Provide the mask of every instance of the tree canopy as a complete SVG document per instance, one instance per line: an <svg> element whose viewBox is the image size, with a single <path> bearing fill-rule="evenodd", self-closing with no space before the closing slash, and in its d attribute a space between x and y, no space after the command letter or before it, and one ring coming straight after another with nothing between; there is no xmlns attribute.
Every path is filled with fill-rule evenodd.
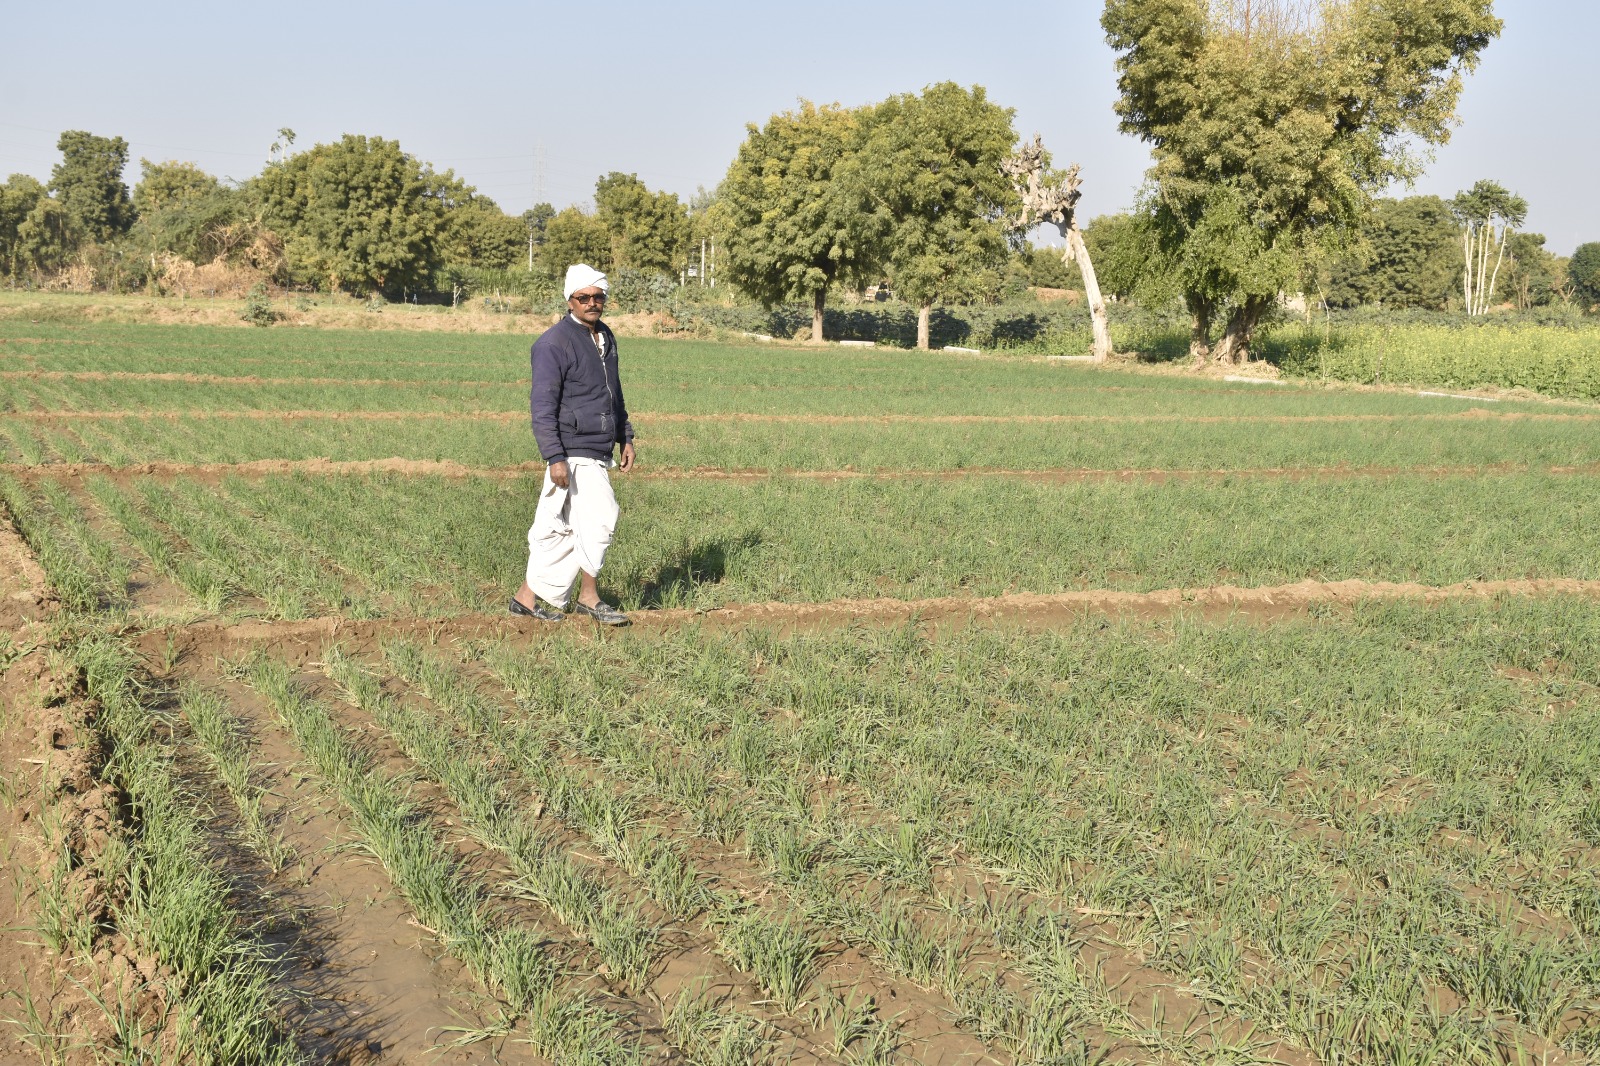
<svg viewBox="0 0 1600 1066"><path fill-rule="evenodd" d="M1456 292L1462 259L1459 238L1448 203L1435 195L1376 200L1360 231L1360 240L1330 263L1330 281L1326 295L1331 306L1346 308L1369 303L1397 309L1442 309Z"/></svg>
<svg viewBox="0 0 1600 1066"><path fill-rule="evenodd" d="M1569 262L1568 273L1577 299L1589 308L1600 304L1600 242L1588 242L1576 248Z"/></svg>
<svg viewBox="0 0 1600 1066"><path fill-rule="evenodd" d="M722 184L715 208L721 231L727 234L725 276L747 294L769 306L787 300L804 300L813 304L813 341L822 340L822 313L828 288L838 279L864 278L878 269L878 235L884 220L865 199L861 183L847 180L851 155L862 141L864 116L862 111L803 102L799 109L772 116L764 126L748 125L748 134Z"/></svg>
<svg viewBox="0 0 1600 1066"><path fill-rule="evenodd" d="M442 263L439 248L447 210L468 198L472 192L449 173L437 174L400 149L399 143L381 138L346 134L338 143L320 145L268 166L253 184L269 224L284 236L293 262L300 273L325 280L331 289L393 294L424 284Z"/></svg>
<svg viewBox="0 0 1600 1066"><path fill-rule="evenodd" d="M673 276L685 266L692 227L688 212L676 194L650 191L637 175L612 172L598 179L595 195L596 215L609 237L611 269L631 269Z"/></svg>
<svg viewBox="0 0 1600 1066"><path fill-rule="evenodd" d="M922 93L893 96L872 108L864 124L864 141L845 166L844 182L860 184L863 198L874 205L885 227L876 235L885 243L881 255L897 294L919 306L918 347L927 349L929 341L929 310L936 301L957 299L996 289L1008 255L1007 219L1017 208L1017 196L1000 167L1017 139L1012 123L1013 111L990 102L982 86L965 89L951 81L928 86Z"/></svg>
<svg viewBox="0 0 1600 1066"><path fill-rule="evenodd" d="M66 131L59 136L57 147L63 158L52 170L49 189L58 199L76 229L90 240L106 242L126 233L134 221L135 213L129 190L121 177L128 160L128 144L122 137L100 137L84 131Z"/></svg>
<svg viewBox="0 0 1600 1066"><path fill-rule="evenodd" d="M1194 316L1196 357L1208 355L1211 316L1221 310L1229 316L1219 358L1247 357L1251 333L1263 310L1306 266L1347 241L1373 195L1394 181L1412 178L1420 166L1411 146L1447 141L1463 79L1501 27L1489 0L1327 0L1297 7L1288 0L1258 0L1251 6L1205 0L1107 0L1101 23L1117 56L1120 128L1150 143L1154 157L1144 209L1154 224L1161 250Z"/></svg>

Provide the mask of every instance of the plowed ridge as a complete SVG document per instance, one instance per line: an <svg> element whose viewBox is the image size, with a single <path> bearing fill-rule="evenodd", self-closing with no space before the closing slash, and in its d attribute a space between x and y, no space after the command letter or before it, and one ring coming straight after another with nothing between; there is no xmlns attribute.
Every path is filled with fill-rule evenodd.
<svg viewBox="0 0 1600 1066"><path fill-rule="evenodd" d="M815 628L865 623L996 621L1043 628L1088 613L1158 618L1187 610L1271 619L1299 613L1314 605L1352 606L1365 601L1419 600L1425 603L1517 596L1600 596L1600 581L1559 578L1469 582L1446 586L1358 580L1327 582L1308 581L1272 587L1219 586L1139 592L1088 590L1048 594L1015 594L997 597L942 597L919 600L885 598L804 603L776 602L739 604L707 611L680 609L640 610L630 614L634 627L647 630L699 624L713 628L735 628L756 625ZM280 622L198 623L175 627L170 631L190 648L221 651L228 647L261 643L315 643L334 639L366 641L401 633L471 637L488 634L549 633L548 623L525 622L499 613L435 618L351 620L339 616Z"/></svg>
<svg viewBox="0 0 1600 1066"><path fill-rule="evenodd" d="M1475 408L1455 413L1375 413L1315 415L1231 415L1197 416L1177 414L1045 414L1017 415L923 414L833 414L714 412L708 413L632 412L635 421L653 423L716 423L739 422L829 425L852 424L1206 424L1276 424L1450 422L1484 420L1588 423L1600 421L1600 414L1497 411ZM435 420L521 422L529 418L527 411L420 411L280 410L60 410L17 410L0 412L0 417L46 422L58 420L177 419L201 420L216 419L368 421Z"/></svg>
<svg viewBox="0 0 1600 1066"><path fill-rule="evenodd" d="M877 469L653 468L634 471L624 476L646 480L760 481L786 477L809 480L867 480L874 481L929 480L952 481L991 477L1024 479L1063 484L1117 481L1157 482L1250 478L1296 480L1331 479L1377 479L1408 476L1437 477L1473 477L1535 473L1572 476L1600 474L1600 464L1539 467L1526 464L1386 466L1219 468L1037 468ZM335 460L316 458L297 460L267 459L230 463L149 462L125 465L97 463L0 464L0 471L16 476L67 478L95 475L122 479L139 477L216 478L231 476L254 477L294 474L337 476L382 473L453 478L513 479L543 472L545 463L533 461L508 466L478 467L449 460L425 460L391 457L371 460Z"/></svg>

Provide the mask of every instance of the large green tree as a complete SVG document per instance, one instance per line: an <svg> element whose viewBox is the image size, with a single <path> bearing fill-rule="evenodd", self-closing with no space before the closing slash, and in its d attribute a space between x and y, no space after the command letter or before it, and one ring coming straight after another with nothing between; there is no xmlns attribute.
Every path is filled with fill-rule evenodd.
<svg viewBox="0 0 1600 1066"><path fill-rule="evenodd" d="M1020 207L1019 198L1001 167L1016 141L1012 111L990 102L983 87L964 88L951 81L928 86L922 93L893 96L871 109L865 124L864 143L845 165L846 183L857 182L884 222L882 256L898 296L918 305L917 347L929 348L930 315L933 304L997 290L1008 254L1007 217Z"/></svg>
<svg viewBox="0 0 1600 1066"><path fill-rule="evenodd" d="M1127 212L1094 217L1083 231L1083 238L1091 254L1100 284L1106 292L1118 298L1126 298L1147 288L1152 280L1148 271L1153 252L1151 232L1140 220ZM1169 289L1161 288L1158 297L1171 297Z"/></svg>
<svg viewBox="0 0 1600 1066"><path fill-rule="evenodd" d="M1600 242L1588 242L1577 247L1568 263L1568 276L1576 297L1585 308L1600 306Z"/></svg>
<svg viewBox="0 0 1600 1066"><path fill-rule="evenodd" d="M1455 291L1461 256L1459 237L1448 203L1436 196L1418 196L1399 199L1377 199L1360 228L1360 240L1330 262L1327 298L1331 306L1345 308L1367 304L1399 309L1416 308L1442 310Z"/></svg>
<svg viewBox="0 0 1600 1066"><path fill-rule="evenodd" d="M469 191L464 194L456 194L456 202L447 212L441 241L441 256L447 263L504 270L523 264L528 244L528 229L522 218L508 215L490 198Z"/></svg>
<svg viewBox="0 0 1600 1066"><path fill-rule="evenodd" d="M1164 269L1178 281L1194 319L1193 352L1207 357L1212 316L1227 314L1217 359L1247 358L1254 326L1278 294L1313 263L1351 239L1373 194L1418 173L1419 162L1408 146L1441 144L1448 139L1464 77L1502 27L1489 0L1257 0L1252 4L1189 0L1107 0L1102 23L1117 58L1120 127L1150 143L1153 157L1146 208L1160 237Z"/></svg>
<svg viewBox="0 0 1600 1066"><path fill-rule="evenodd" d="M441 238L447 226L447 213L472 193L448 172L437 174L400 148L399 143L381 138L346 134L339 142L321 145L268 165L252 185L268 224L285 237L289 259L296 272L325 284L331 290L398 295L403 289L422 287L442 264Z"/></svg>
<svg viewBox="0 0 1600 1066"><path fill-rule="evenodd" d="M569 206L550 218L544 227L544 243L540 253L547 273L556 278L561 278L569 266L583 262L602 271L613 270L611 236L603 222L575 206Z"/></svg>
<svg viewBox="0 0 1600 1066"><path fill-rule="evenodd" d="M134 221L135 213L129 190L121 177L128 161L128 144L122 137L100 137L84 131L66 131L59 136L57 147L63 158L52 170L49 187L80 233L90 241L108 242L126 233Z"/></svg>
<svg viewBox="0 0 1600 1066"><path fill-rule="evenodd" d="M676 194L651 191L636 175L612 172L597 180L595 196L596 215L609 234L612 266L671 276L678 274L685 266L692 229L689 213Z"/></svg>
<svg viewBox="0 0 1600 1066"><path fill-rule="evenodd" d="M23 268L33 265L25 253L22 237L24 225L35 210L40 201L49 197L44 185L29 175L13 174L0 188L0 262L8 276L16 278Z"/></svg>
<svg viewBox="0 0 1600 1066"><path fill-rule="evenodd" d="M837 281L861 279L877 270L883 219L866 199L859 182L842 180L863 136L863 114L855 110L803 102L799 110L773 115L763 127L751 126L719 190L714 210L717 230L726 235L726 253L717 263L723 277L768 306L787 300L808 301L813 309L812 340L823 340L823 314L828 288Z"/></svg>
<svg viewBox="0 0 1600 1066"><path fill-rule="evenodd" d="M227 254L245 235L248 228L238 226L248 212L244 197L193 163L172 161L157 163L141 159L142 178L133 190L132 200L139 214L133 233L146 254L169 253L195 263L207 262Z"/></svg>

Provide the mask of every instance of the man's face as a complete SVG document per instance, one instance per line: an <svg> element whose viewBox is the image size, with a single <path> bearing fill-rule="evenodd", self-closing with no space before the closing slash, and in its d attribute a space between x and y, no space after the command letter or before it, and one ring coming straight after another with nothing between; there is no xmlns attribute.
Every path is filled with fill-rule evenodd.
<svg viewBox="0 0 1600 1066"><path fill-rule="evenodd" d="M597 287L591 286L574 292L569 299L569 307L575 317L587 325L592 326L599 322L604 310L606 298L605 292Z"/></svg>

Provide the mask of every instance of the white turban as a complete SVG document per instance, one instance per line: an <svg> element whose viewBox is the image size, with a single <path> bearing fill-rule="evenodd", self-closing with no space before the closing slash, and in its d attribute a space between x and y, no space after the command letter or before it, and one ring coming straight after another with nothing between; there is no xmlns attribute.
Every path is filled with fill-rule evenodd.
<svg viewBox="0 0 1600 1066"><path fill-rule="evenodd" d="M603 291L608 291L609 285L606 275L585 264L575 264L568 267L565 277L564 288L564 298L570 299L576 291L590 287L597 287Z"/></svg>

